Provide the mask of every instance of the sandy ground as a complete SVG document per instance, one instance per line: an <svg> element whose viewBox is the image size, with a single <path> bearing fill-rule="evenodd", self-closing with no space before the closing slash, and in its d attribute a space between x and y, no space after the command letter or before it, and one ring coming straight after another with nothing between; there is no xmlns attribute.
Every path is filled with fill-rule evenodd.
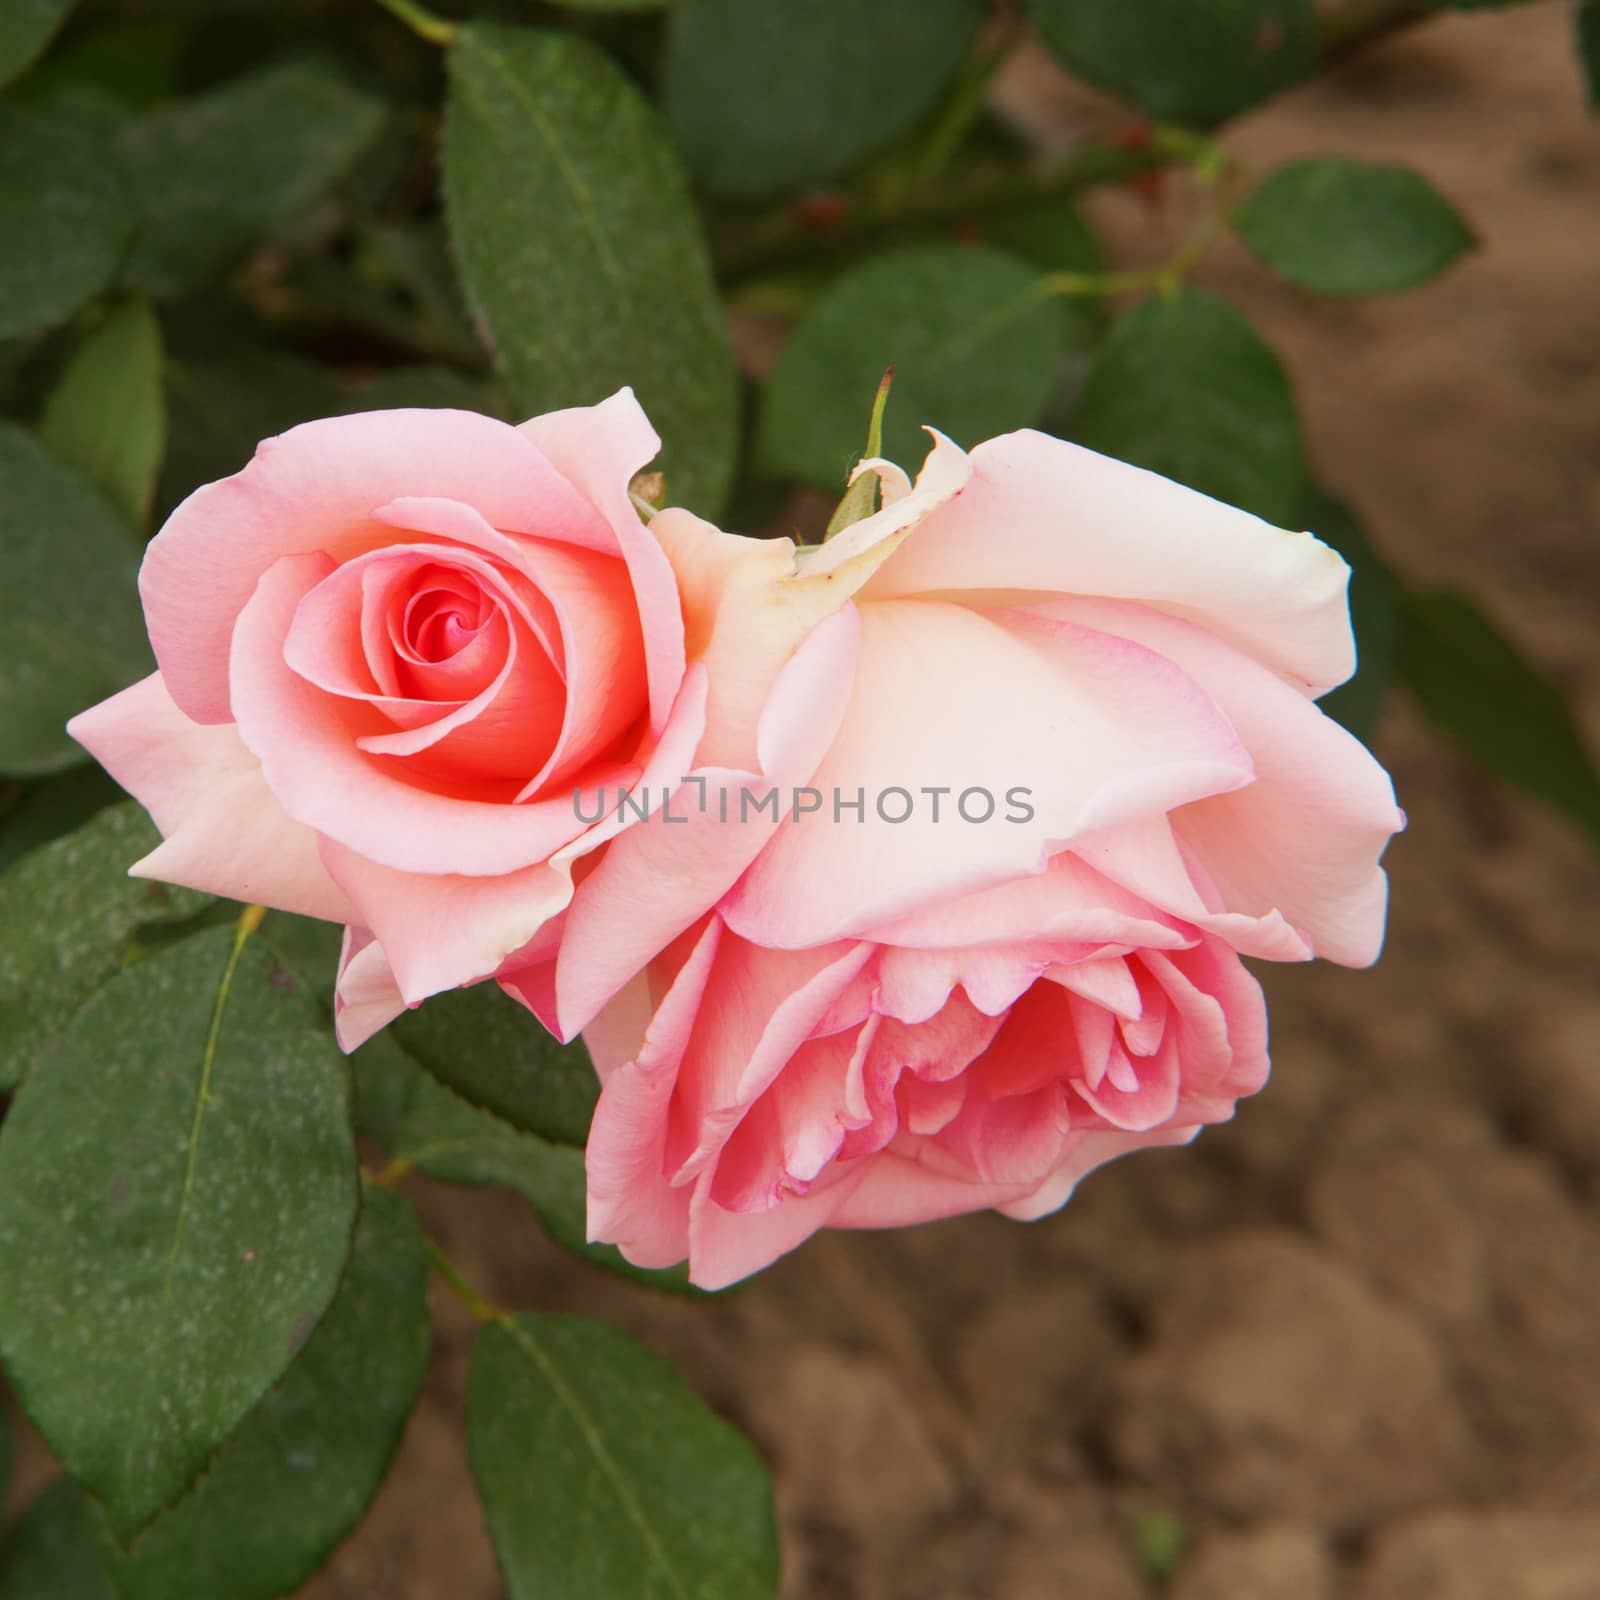
<svg viewBox="0 0 1600 1600"><path fill-rule="evenodd" d="M826 1236L725 1301L689 1304L619 1286L543 1245L510 1197L417 1188L425 1218L502 1302L610 1315L670 1357L713 1405L748 1428L775 1469L786 1548L785 1600L1587 1600L1600 1598L1600 997L1595 980L1600 865L1573 828L1476 772L1396 703L1377 739L1412 823L1394 849L1390 948L1374 972L1282 968L1264 974L1274 1009L1274 1083L1190 1150L1142 1155L1094 1177L1063 1214L1028 1227L985 1216L887 1236ZM1385 302L1325 304L1278 285L1230 245L1201 274L1255 315L1291 366L1316 463L1407 575L1466 583L1567 687L1600 744L1600 453L1600 122L1584 117L1564 5L1446 19L1391 41L1240 124L1228 143L1256 168L1313 151L1406 161L1430 175L1476 225L1483 248L1442 283ZM467 1471L460 1420L472 1325L441 1295L434 1375L374 1514L305 1593L314 1600L493 1600L501 1591ZM1007 78L1011 102L1072 137L1107 125L1107 111L1037 63ZM1122 261L1161 259L1182 225L1120 192L1092 206ZM1131 1529L1156 1509L1182 1519L1190 1550L1164 1589L1142 1574Z"/></svg>

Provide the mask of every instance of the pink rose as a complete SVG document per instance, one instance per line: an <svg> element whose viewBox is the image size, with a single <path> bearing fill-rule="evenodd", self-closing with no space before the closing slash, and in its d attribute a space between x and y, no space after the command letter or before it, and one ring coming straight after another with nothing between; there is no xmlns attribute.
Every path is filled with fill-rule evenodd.
<svg viewBox="0 0 1600 1600"><path fill-rule="evenodd" d="M573 790L679 774L701 738L704 673L685 670L683 629L672 568L630 503L627 483L660 444L629 390L597 406L542 416L516 428L467 412L402 410L312 422L265 442L241 473L191 494L149 546L139 582L159 672L76 718L69 731L150 810L165 838L136 873L350 925L340 986L341 1036L351 1046L410 1002L491 974L551 927L571 896L574 865L628 820L580 821Z"/></svg>
<svg viewBox="0 0 1600 1600"><path fill-rule="evenodd" d="M717 1287L758 1269L820 1227L897 1225L989 1206L1029 1219L1060 1206L1082 1173L1125 1150L1186 1140L1265 1081L1263 1000L1239 957L1369 964L1380 950L1387 888L1378 857L1403 821L1382 768L1313 702L1354 669L1343 560L1308 533L1287 533L1162 478L1027 431L963 452L940 438L916 486L880 463L886 508L814 551L735 538L677 511L652 523L679 575L690 653L710 670L709 710L695 777L661 814L617 837L573 898L559 953L509 983L564 1034L583 1027L604 1086L588 1149L590 1232L647 1266L688 1259L695 1282ZM772 779L808 790L775 821L720 822L718 801Z"/></svg>

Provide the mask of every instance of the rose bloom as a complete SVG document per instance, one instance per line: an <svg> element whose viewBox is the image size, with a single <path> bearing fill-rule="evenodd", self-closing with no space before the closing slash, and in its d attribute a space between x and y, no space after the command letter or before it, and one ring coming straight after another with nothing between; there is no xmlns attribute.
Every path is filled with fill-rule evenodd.
<svg viewBox="0 0 1600 1600"><path fill-rule="evenodd" d="M682 772L701 736L705 699L703 671L687 669L674 572L628 498L629 478L658 452L659 441L629 390L595 407L544 415L515 428L468 412L399 410L312 422L265 442L241 473L192 493L151 543L139 579L158 672L74 719L69 730L152 814L165 839L135 873L349 925L338 1002L347 1047L424 996L491 975L550 926L571 896L574 866L629 820L613 815L589 825L576 816L575 787L657 782Z"/></svg>
<svg viewBox="0 0 1600 1600"><path fill-rule="evenodd" d="M879 462L885 507L817 549L737 538L675 510L651 523L679 578L690 655L709 670L708 714L693 773L670 807L612 840L574 896L554 958L531 962L507 984L564 1036L582 1028L604 1083L587 1154L590 1232L646 1267L688 1260L694 1282L716 1288L761 1268L821 1227L893 1226L988 1207L1028 1219L1060 1207L1084 1172L1131 1149L1184 1142L1263 1084L1267 1070L1264 1001L1239 957L1369 964L1380 948L1387 893L1380 852L1403 821L1382 768L1313 702L1354 670L1345 562L1309 533L1290 533L1154 475L1030 431L962 451L939 437L917 484ZM775 781L819 790L821 808L797 813L786 788L782 824L725 800ZM977 788L996 798L990 820L965 821L957 800ZM906 820L887 820L875 798L897 788L916 800Z"/></svg>

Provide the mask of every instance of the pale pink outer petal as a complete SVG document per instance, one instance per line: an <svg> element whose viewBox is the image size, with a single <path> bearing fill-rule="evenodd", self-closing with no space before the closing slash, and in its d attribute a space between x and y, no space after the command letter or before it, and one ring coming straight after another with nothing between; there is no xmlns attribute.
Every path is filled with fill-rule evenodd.
<svg viewBox="0 0 1600 1600"><path fill-rule="evenodd" d="M263 574L281 557L320 551L336 562L393 541L393 531L373 521L373 511L408 495L454 499L471 505L495 528L597 545L609 537L597 513L523 432L475 413L445 410L401 410L374 412L307 423L262 443L241 473L196 490L177 508L148 548L140 574L140 588L153 646L175 702L194 719L209 723L229 720L229 645L235 622Z"/></svg>
<svg viewBox="0 0 1600 1600"><path fill-rule="evenodd" d="M1225 711L1255 763L1256 781L1243 791L1201 800L1174 813L1173 827L1218 891L1225 910L1263 919L1275 912L1306 936L1315 954L1353 967L1371 964L1381 950L1388 884L1378 862L1391 836L1405 826L1388 775L1358 740L1255 661L1200 628L1144 607L1092 601L1060 601L1047 607L1051 613L1128 637L1174 661Z"/></svg>
<svg viewBox="0 0 1600 1600"><path fill-rule="evenodd" d="M379 865L336 841L324 838L321 847L324 863L379 942L405 1005L416 1004L429 996L488 977L566 906L571 894L570 872L543 862L495 877L410 873Z"/></svg>
<svg viewBox="0 0 1600 1600"><path fill-rule="evenodd" d="M333 921L355 921L353 907L320 863L315 832L286 816L232 724L195 724L174 704L158 672L77 716L68 725L68 732L148 810L165 840L130 871L135 875L184 885L204 892Z"/></svg>
<svg viewBox="0 0 1600 1600"><path fill-rule="evenodd" d="M989 591L1027 591L1136 600L1200 623L1312 692L1321 692L1347 679L1356 665L1346 597L1348 568L1340 556L1309 533L1291 533L1155 474L1028 429L988 441L971 452L972 479L964 491L926 520L870 581L863 598Z"/></svg>
<svg viewBox="0 0 1600 1600"><path fill-rule="evenodd" d="M793 947L849 936L928 904L1041 870L1047 857L1080 833L1249 783L1250 760L1221 712L1179 669L1152 651L1105 633L1040 625L1030 613L976 610L932 601L896 601L861 605L862 632L855 692L840 732L812 782L827 795L864 792L866 815L860 824L815 814L784 826L732 892L722 912L735 931L755 942ZM989 821L963 822L958 809L962 793L986 788L996 807ZM883 821L876 799L894 787L909 792L914 808L906 821ZM1006 797L1014 790L1030 791L1033 816L1018 823ZM944 790L939 821L926 790Z"/></svg>
<svg viewBox="0 0 1600 1600"><path fill-rule="evenodd" d="M849 696L859 637L859 618L850 604L815 627L781 671L763 712L756 738L761 772L701 771L675 791L669 805L619 836L576 892L558 959L556 979L558 1030L566 1038L583 1029L625 980L722 898L778 826L766 810L753 807L773 785L786 791L808 779L835 734Z"/></svg>
<svg viewBox="0 0 1600 1600"><path fill-rule="evenodd" d="M873 516L861 521L821 546L798 551L790 539L759 540L725 533L685 511L669 508L650 524L672 563L682 600L689 656L705 662L713 681L707 733L699 758L701 765L745 771L761 770L755 743L767 701L789 657L817 624L843 607L913 530L966 483L966 456L947 440L936 435L936 446L915 488Z"/></svg>
<svg viewBox="0 0 1600 1600"><path fill-rule="evenodd" d="M870 930L865 936L892 946L931 949L1019 943L1049 939L1079 942L1174 947L1192 937L1139 896L1111 882L1071 852L1052 856L1045 871L944 901L940 901Z"/></svg>
<svg viewBox="0 0 1600 1600"><path fill-rule="evenodd" d="M598 405L553 412L526 421L519 428L608 522L630 574L644 635L653 732L659 733L666 721L685 668L684 628L674 576L657 539L646 529L628 494L629 481L660 451L660 441L631 389L625 387Z"/></svg>
<svg viewBox="0 0 1600 1600"><path fill-rule="evenodd" d="M334 997L335 1034L341 1049L350 1054L406 1010L406 1004L383 952L368 929L347 926L344 933Z"/></svg>
<svg viewBox="0 0 1600 1600"><path fill-rule="evenodd" d="M1153 907L1223 939L1242 954L1266 960L1296 962L1312 959L1312 943L1275 908L1260 915L1221 909L1221 895L1176 836L1171 817L1164 815L1128 821L1081 837L1073 843L1073 854L1091 865L1106 879L1144 899Z"/></svg>

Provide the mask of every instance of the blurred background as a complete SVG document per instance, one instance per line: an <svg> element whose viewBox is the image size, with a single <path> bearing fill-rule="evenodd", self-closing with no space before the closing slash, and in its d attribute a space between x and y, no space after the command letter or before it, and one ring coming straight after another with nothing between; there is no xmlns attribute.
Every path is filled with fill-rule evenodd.
<svg viewBox="0 0 1600 1600"><path fill-rule="evenodd" d="M1386 697L1370 734L1411 822L1388 856L1393 882L1390 943L1375 970L1264 969L1275 1034L1270 1087L1188 1150L1146 1153L1095 1175L1062 1214L1025 1227L987 1215L883 1236L825 1235L738 1292L700 1304L644 1291L591 1270L540 1237L514 1196L417 1184L423 1221L499 1300L607 1315L666 1354L708 1401L750 1431L775 1472L791 1600L1595 1600L1600 1586L1600 860L1581 826L1472 761L1399 694ZM1600 728L1600 125L1583 104L1570 6L1538 3L1444 14L1394 30L1227 125L1226 150L1252 172L1328 152L1410 166L1428 177L1468 220L1479 244L1435 284L1386 298L1330 301L1285 285L1230 238L1217 242L1193 277L1244 310L1288 366L1310 455L1405 582L1469 589L1530 664L1563 691L1592 748ZM408 328L388 333L343 256L316 280L318 228L343 225L317 213L240 264L240 294L180 296L162 322L174 374L160 503L244 459L256 437L317 411L294 360L314 355L327 381L456 404L493 386L470 357L471 329L447 294L428 309L430 235L418 232ZM305 1592L316 1600L490 1600L501 1592L466 1462L461 1416L471 1321L442 1295L431 1383L373 1513ZM983 91L994 127L1045 152L1126 139L1137 115L1068 74L1020 28ZM260 12L224 3L153 24L135 6L98 8L122 33L76 24L61 43L122 91L164 71L202 16L216 76L261 58ZM1156 266L1189 238L1199 198L1181 182L1095 187L1080 202L1111 268ZM832 497L757 472L733 503L750 530L818 529ZM390 78L437 70L407 34L352 0L314 10L320 27L382 52ZM747 382L767 376L791 322L785 302L735 299L733 346ZM30 345L9 362L10 407L24 416L58 377L66 347ZM103 804L99 779L82 773L7 802L24 818ZM218 349L262 347L250 383L205 390ZM23 1437L10 1502L21 1506L50 1470L38 1441ZM1505 707L1541 716L1545 690L1513 678ZM384 182L432 184L426 162ZM419 326L432 373L415 373Z"/></svg>

